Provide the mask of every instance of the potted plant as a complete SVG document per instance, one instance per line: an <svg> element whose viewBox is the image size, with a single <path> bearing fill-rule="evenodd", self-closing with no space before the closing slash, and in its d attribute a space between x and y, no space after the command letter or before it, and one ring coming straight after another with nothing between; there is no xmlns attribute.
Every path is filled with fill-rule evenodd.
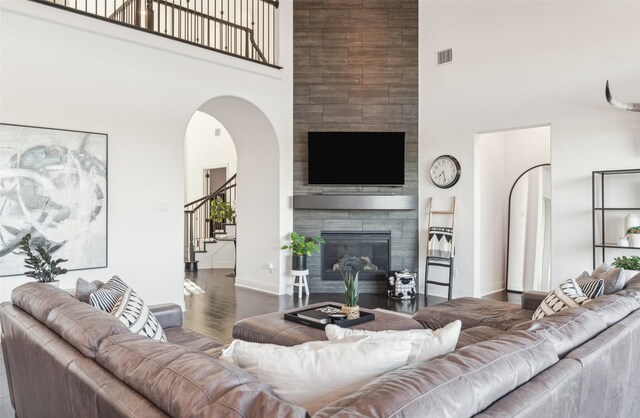
<svg viewBox="0 0 640 418"><path fill-rule="evenodd" d="M281 246L281 250L290 249L292 253L292 270L307 270L307 256L310 256L314 252L319 251L318 244L323 244L326 242L321 238L316 236L309 239L292 230L291 235L291 242L287 245Z"/></svg>
<svg viewBox="0 0 640 418"><path fill-rule="evenodd" d="M223 229L222 224L227 220L232 220L235 218L236 214L231 202L228 202L223 199L222 196L217 196L210 201L210 219L213 224L213 230L219 230Z"/></svg>
<svg viewBox="0 0 640 418"><path fill-rule="evenodd" d="M341 271L344 281L345 290L344 293L345 303L342 307L342 311L347 317L347 319L355 319L360 317L360 313L358 303L359 294L358 287L358 271L354 274L352 268L346 268Z"/></svg>
<svg viewBox="0 0 640 418"><path fill-rule="evenodd" d="M40 282L45 283L53 283L58 281L54 279L59 275L66 274L67 270L58 265L69 260L63 259L54 259L48 251L40 245L37 245L34 253L31 247L31 234L29 233L22 238L20 245L20 249L26 254L25 263L25 267L29 268L34 270L25 272L26 276L34 278Z"/></svg>
<svg viewBox="0 0 640 418"><path fill-rule="evenodd" d="M629 237L630 245L633 247L639 247L640 249L640 226L634 226L636 227L632 227L627 230L627 234Z"/></svg>
<svg viewBox="0 0 640 418"><path fill-rule="evenodd" d="M624 268L626 275L627 280L640 272L640 256L623 256L621 257L616 257L612 263L612 266L619 268Z"/></svg>

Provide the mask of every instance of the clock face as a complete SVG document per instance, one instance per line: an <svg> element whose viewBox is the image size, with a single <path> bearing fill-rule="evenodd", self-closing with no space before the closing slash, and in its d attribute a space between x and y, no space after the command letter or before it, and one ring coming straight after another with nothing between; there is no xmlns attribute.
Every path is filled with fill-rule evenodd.
<svg viewBox="0 0 640 418"><path fill-rule="evenodd" d="M440 188L448 188L456 184L460 177L461 171L461 167L457 159L449 155L442 155L433 162L430 173L433 183Z"/></svg>

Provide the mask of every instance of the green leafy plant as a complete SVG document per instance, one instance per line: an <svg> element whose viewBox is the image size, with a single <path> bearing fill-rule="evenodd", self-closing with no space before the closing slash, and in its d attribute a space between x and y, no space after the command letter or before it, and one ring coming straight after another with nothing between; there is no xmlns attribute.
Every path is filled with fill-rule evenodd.
<svg viewBox="0 0 640 418"><path fill-rule="evenodd" d="M210 219L217 224L222 224L226 220L231 220L235 218L236 214L231 202L225 201L220 195L210 201Z"/></svg>
<svg viewBox="0 0 640 418"><path fill-rule="evenodd" d="M321 237L313 237L307 240L306 237L301 235L294 231L291 231L291 241L289 245L285 245L280 248L283 250L290 249L293 255L305 255L310 256L314 252L320 251L318 245L326 242Z"/></svg>
<svg viewBox="0 0 640 418"><path fill-rule="evenodd" d="M629 234L640 234L640 226L636 226L628 229L626 233Z"/></svg>
<svg viewBox="0 0 640 418"><path fill-rule="evenodd" d="M631 256L629 257L625 256L620 257L616 257L612 263L612 266L619 268L622 268L626 270L640 270L640 256Z"/></svg>
<svg viewBox="0 0 640 418"><path fill-rule="evenodd" d="M34 278L40 282L46 283L53 282L58 275L66 274L67 270L58 266L60 264L69 260L59 258L54 260L49 252L40 245L36 246L34 254L30 244L32 235L28 234L21 239L20 248L26 255L24 266L33 270L25 272L26 276Z"/></svg>
<svg viewBox="0 0 640 418"><path fill-rule="evenodd" d="M358 302L359 295L358 284L358 278L359 272L353 273L353 270L349 268L344 268L346 269L340 270L344 280L345 292L344 290L345 305L349 307L353 307L357 306Z"/></svg>

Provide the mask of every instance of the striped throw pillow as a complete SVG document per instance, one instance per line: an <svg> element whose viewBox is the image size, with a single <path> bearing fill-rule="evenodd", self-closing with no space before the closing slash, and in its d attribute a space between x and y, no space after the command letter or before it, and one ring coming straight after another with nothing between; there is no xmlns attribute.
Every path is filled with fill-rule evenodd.
<svg viewBox="0 0 640 418"><path fill-rule="evenodd" d="M546 316L551 315L567 308L578 307L591 300L582 291L580 287L574 279L569 279L552 291L541 303L534 313L532 320L540 319Z"/></svg>
<svg viewBox="0 0 640 418"><path fill-rule="evenodd" d="M89 295L89 301L91 305L99 309L107 312L111 312L118 301L127 290L129 287L124 281L117 276L114 276L98 290Z"/></svg>
<svg viewBox="0 0 640 418"><path fill-rule="evenodd" d="M603 279L595 279L590 277L586 278L575 280L580 287L583 292L589 299L593 299L600 296L604 295L604 288L605 284Z"/></svg>
<svg viewBox="0 0 640 418"><path fill-rule="evenodd" d="M134 333L137 333L159 341L167 341L165 333L156 318L145 303L136 293L132 288L128 288L126 292L122 295L114 307L111 313L125 325Z"/></svg>

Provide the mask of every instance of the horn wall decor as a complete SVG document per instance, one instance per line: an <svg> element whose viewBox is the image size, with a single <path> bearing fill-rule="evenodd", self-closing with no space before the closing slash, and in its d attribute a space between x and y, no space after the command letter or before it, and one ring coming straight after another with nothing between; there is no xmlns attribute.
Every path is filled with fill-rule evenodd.
<svg viewBox="0 0 640 418"><path fill-rule="evenodd" d="M640 103L629 103L619 102L613 99L610 92L608 80L607 79L605 90L605 95L608 102L610 104L614 107L619 109L636 112L640 112Z"/></svg>

